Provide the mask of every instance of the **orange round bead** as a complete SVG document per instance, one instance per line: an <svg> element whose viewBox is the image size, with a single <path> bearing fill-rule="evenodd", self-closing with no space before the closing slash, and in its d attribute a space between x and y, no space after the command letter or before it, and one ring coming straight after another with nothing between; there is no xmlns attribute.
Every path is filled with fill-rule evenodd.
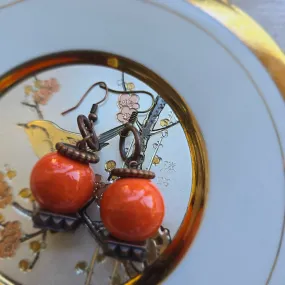
<svg viewBox="0 0 285 285"><path fill-rule="evenodd" d="M33 168L30 179L30 188L36 200L42 208L55 213L64 213L62 214L74 213L78 210L91 198L95 180L95 175L91 167L87 164L85 164L72 160L57 153L49 153L40 159Z"/></svg>
<svg viewBox="0 0 285 285"><path fill-rule="evenodd" d="M107 230L115 237L121 240L132 242L136 242L143 241L155 235L161 224L164 217L165 210L163 197L158 189L150 180L134 178L122 178L110 185L104 193L100 205L100 212L103 223Z"/></svg>

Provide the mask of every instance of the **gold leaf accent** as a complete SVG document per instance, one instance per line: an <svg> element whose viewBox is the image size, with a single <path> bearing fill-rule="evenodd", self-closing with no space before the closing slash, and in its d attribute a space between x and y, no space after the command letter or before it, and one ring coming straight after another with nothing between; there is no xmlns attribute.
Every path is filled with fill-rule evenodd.
<svg viewBox="0 0 285 285"><path fill-rule="evenodd" d="M30 271L29 270L30 262L26 259L22 259L24 260L20 260L20 262L18 264L19 269L24 272Z"/></svg>
<svg viewBox="0 0 285 285"><path fill-rule="evenodd" d="M114 160L110 160L106 162L105 165L105 170L108 172L112 171L116 166L116 162Z"/></svg>
<svg viewBox="0 0 285 285"><path fill-rule="evenodd" d="M169 119L164 119L160 120L160 125L163 127L165 127L169 125L170 121Z"/></svg>
<svg viewBox="0 0 285 285"><path fill-rule="evenodd" d="M88 263L85 261L81 261L77 263L75 267L75 271L77 275L85 273L88 271Z"/></svg>
<svg viewBox="0 0 285 285"><path fill-rule="evenodd" d="M109 178L111 179L109 180L114 181L118 179L118 177L117 176L113 176Z"/></svg>
<svg viewBox="0 0 285 285"><path fill-rule="evenodd" d="M6 174L7 177L11 180L16 177L17 173L16 170L9 169Z"/></svg>
<svg viewBox="0 0 285 285"><path fill-rule="evenodd" d="M131 82L129 82L125 84L127 90L131 90L135 89L135 84Z"/></svg>
<svg viewBox="0 0 285 285"><path fill-rule="evenodd" d="M33 91L32 86L28 85L24 87L24 92L26 96L29 96L32 92Z"/></svg>
<svg viewBox="0 0 285 285"><path fill-rule="evenodd" d="M118 68L119 64L119 62L117 58L115 57L111 57L107 59L107 65L114 68Z"/></svg>
<svg viewBox="0 0 285 285"><path fill-rule="evenodd" d="M0 213L0 223L1 223L5 222L5 218L4 215Z"/></svg>
<svg viewBox="0 0 285 285"><path fill-rule="evenodd" d="M38 241L34 241L30 242L30 246L29 244L31 250L32 250L33 253L38 253L41 249L41 243Z"/></svg>
<svg viewBox="0 0 285 285"><path fill-rule="evenodd" d="M41 80L35 80L34 85L35 87L39 89L40 87L41 89Z"/></svg>
<svg viewBox="0 0 285 285"><path fill-rule="evenodd" d="M30 197L32 194L30 189L28 188L24 188L22 189L21 189L18 195L22 198L27 199L25 198L30 198Z"/></svg>
<svg viewBox="0 0 285 285"><path fill-rule="evenodd" d="M152 161L154 165L157 165L161 162L162 158L156 155L153 157L153 161Z"/></svg>

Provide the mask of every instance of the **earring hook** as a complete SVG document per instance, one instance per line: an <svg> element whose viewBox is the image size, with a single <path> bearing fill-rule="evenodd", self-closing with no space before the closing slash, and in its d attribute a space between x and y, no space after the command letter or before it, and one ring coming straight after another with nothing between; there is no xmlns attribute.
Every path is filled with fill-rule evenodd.
<svg viewBox="0 0 285 285"><path fill-rule="evenodd" d="M145 94L151 97L152 99L152 103L150 107L146 110L142 111L138 111L136 112L141 114L144 113L148 113L153 107L155 103L155 99L153 94L147 91L141 90L134 90L130 91L124 90L125 91L117 90L116 90L109 88L108 91L115 94ZM100 86L100 88L104 89L107 87Z"/></svg>
<svg viewBox="0 0 285 285"><path fill-rule="evenodd" d="M73 107L62 112L61 115L63 115L63 116L72 111L73 111L79 107L91 90L98 85L103 89L105 90L105 95L102 100L101 100L94 104L92 105L97 105L101 103L107 99L109 91L107 84L104 82L97 82L95 83L89 87L89 88L83 95L77 104Z"/></svg>

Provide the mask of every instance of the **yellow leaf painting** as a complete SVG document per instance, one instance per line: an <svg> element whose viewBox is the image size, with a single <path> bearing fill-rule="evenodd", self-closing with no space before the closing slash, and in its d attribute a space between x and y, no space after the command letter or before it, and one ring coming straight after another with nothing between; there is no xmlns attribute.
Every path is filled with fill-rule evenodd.
<svg viewBox="0 0 285 285"><path fill-rule="evenodd" d="M51 121L41 120L36 120L30 122L26 124L18 124L18 126L23 127L25 132L27 135L31 144L33 150L37 157L40 158L46 154L50 152L55 151L55 146L57 142L61 142L70 144L74 145L78 141L82 139L81 134L71 132L63 129L58 126Z"/></svg>

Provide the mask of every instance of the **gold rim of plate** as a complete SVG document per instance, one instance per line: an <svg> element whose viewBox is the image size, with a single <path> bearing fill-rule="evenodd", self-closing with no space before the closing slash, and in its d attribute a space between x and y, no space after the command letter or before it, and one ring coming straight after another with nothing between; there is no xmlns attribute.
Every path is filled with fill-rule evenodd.
<svg viewBox="0 0 285 285"><path fill-rule="evenodd" d="M191 4L199 8L224 26L241 40L256 56L262 63L269 73L282 95L283 99L285 99L285 55L284 53L278 45L268 33L253 19L239 8L231 4L226 0L217 1L213 0L186 0Z"/></svg>
<svg viewBox="0 0 285 285"><path fill-rule="evenodd" d="M284 101L285 99L285 54L274 40L256 21L243 11L234 5L233 5L227 0L186 0L191 4L197 7L220 23L241 40L255 55L261 62L268 72L278 88ZM270 272L265 284L269 284L276 266L280 253L284 238L285 224L285 213L284 215L279 244L276 253ZM280 140L279 134L278 139Z"/></svg>

